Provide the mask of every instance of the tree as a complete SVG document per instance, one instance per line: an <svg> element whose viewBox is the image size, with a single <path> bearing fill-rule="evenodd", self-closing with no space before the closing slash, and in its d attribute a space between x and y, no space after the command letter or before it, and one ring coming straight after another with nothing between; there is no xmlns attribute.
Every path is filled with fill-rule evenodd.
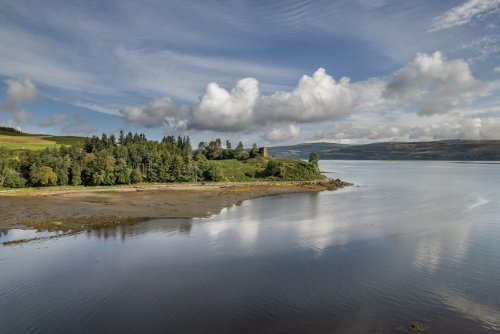
<svg viewBox="0 0 500 334"><path fill-rule="evenodd" d="M251 150L250 151L249 156L250 154L250 158L254 158L258 156L259 152L258 154L258 148L256 144L254 143Z"/></svg>
<svg viewBox="0 0 500 334"><path fill-rule="evenodd" d="M119 145L123 146L124 145L125 137L123 129L121 129L119 134L118 141Z"/></svg>
<svg viewBox="0 0 500 334"><path fill-rule="evenodd" d="M143 176L139 168L135 168L132 172L130 178L131 183L139 183L143 181Z"/></svg>
<svg viewBox="0 0 500 334"><path fill-rule="evenodd" d="M6 148L0 147L0 187L4 185L4 182L7 177L8 174L10 169L10 164L11 154Z"/></svg>
<svg viewBox="0 0 500 334"><path fill-rule="evenodd" d="M57 183L57 176L56 174L51 167L46 166L43 166L39 167L35 167L31 173L30 174L30 179L32 184L34 185L43 186L56 185Z"/></svg>
<svg viewBox="0 0 500 334"><path fill-rule="evenodd" d="M212 160L220 159L222 156L222 150L220 138L215 140L210 142L207 148L206 153L207 159Z"/></svg>
<svg viewBox="0 0 500 334"><path fill-rule="evenodd" d="M311 152L309 155L309 162L311 163L315 163L313 164L318 165L319 161L319 154L316 152Z"/></svg>
<svg viewBox="0 0 500 334"><path fill-rule="evenodd" d="M244 150L243 143L240 141L237 146L233 153L233 154L236 159L241 160L245 159L245 154L246 152Z"/></svg>
<svg viewBox="0 0 500 334"><path fill-rule="evenodd" d="M231 142L228 140L226 140L226 149L223 150L223 158L226 159L234 159L234 151L232 148Z"/></svg>
<svg viewBox="0 0 500 334"><path fill-rule="evenodd" d="M3 186L13 188L21 188L25 186L26 182L26 180L21 176L19 172L11 168L8 168L6 172L5 178L3 184Z"/></svg>
<svg viewBox="0 0 500 334"><path fill-rule="evenodd" d="M82 184L81 172L81 168L79 163L78 162L74 162L71 168L71 184L75 186L78 185Z"/></svg>

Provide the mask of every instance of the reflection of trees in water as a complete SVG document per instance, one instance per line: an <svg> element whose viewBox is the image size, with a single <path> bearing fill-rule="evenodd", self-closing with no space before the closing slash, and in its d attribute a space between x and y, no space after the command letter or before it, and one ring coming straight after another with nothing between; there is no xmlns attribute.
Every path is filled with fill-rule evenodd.
<svg viewBox="0 0 500 334"><path fill-rule="evenodd" d="M0 230L0 236L2 236L7 235L8 231L9 230Z"/></svg>
<svg viewBox="0 0 500 334"><path fill-rule="evenodd" d="M97 238L106 240L110 238L113 240L119 238L123 241L128 237L138 236L145 233L157 231L160 232L177 232L183 234L189 235L192 227L192 220L173 220L166 219L162 220L155 220L146 222L129 224L124 224L111 227L106 227L98 228L88 231L87 234L88 238Z"/></svg>

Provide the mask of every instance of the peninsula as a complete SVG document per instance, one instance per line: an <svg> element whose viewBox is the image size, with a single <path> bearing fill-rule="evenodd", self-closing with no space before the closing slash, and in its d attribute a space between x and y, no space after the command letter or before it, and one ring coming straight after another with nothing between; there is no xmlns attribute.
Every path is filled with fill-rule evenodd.
<svg viewBox="0 0 500 334"><path fill-rule="evenodd" d="M190 138L167 136L160 141L148 140L144 134L121 133L118 138L104 134L100 137L84 138L65 138L60 145L57 137L26 134L4 129L3 136L9 137L0 146L0 209L3 215L0 229L19 228L33 228L47 230L81 231L94 227L136 222L156 218L184 218L205 217L218 213L222 208L237 205L245 200L268 195L302 192L312 192L342 188L351 184L338 180L330 180L320 173L317 154L311 154L309 161L269 157L266 148L255 145L250 149L244 149L241 141L234 150L228 140L223 147L220 139L200 143L196 149L191 148ZM28 146L30 141L43 146L34 148L21 148L23 142ZM44 141L57 144L43 148Z"/></svg>

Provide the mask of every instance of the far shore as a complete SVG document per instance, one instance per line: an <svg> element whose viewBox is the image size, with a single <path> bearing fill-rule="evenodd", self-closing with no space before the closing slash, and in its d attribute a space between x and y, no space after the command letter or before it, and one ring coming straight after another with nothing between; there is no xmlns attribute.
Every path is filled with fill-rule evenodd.
<svg viewBox="0 0 500 334"><path fill-rule="evenodd" d="M132 223L159 218L189 218L206 217L219 213L223 208L237 205L246 200L264 196L303 192L314 192L339 189L352 184L343 181L330 179L318 181L254 182L191 183L187 184L154 184L108 187L95 187L33 188L14 190L0 190L0 211L2 215L0 222L0 230L21 229L57 230L71 232L78 232L93 228L128 223Z"/></svg>

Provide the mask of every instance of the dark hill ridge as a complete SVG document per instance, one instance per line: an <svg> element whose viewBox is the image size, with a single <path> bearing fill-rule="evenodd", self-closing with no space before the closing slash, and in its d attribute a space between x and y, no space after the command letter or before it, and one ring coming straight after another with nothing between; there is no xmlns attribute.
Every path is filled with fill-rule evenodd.
<svg viewBox="0 0 500 334"><path fill-rule="evenodd" d="M320 142L318 143L307 143L289 146L281 146L268 148L270 155L278 157L293 157L307 159L310 152L318 152L321 159L340 160L423 160L486 161L500 161L500 140L445 140L443 141L421 142L388 142L359 145L350 145Z"/></svg>

